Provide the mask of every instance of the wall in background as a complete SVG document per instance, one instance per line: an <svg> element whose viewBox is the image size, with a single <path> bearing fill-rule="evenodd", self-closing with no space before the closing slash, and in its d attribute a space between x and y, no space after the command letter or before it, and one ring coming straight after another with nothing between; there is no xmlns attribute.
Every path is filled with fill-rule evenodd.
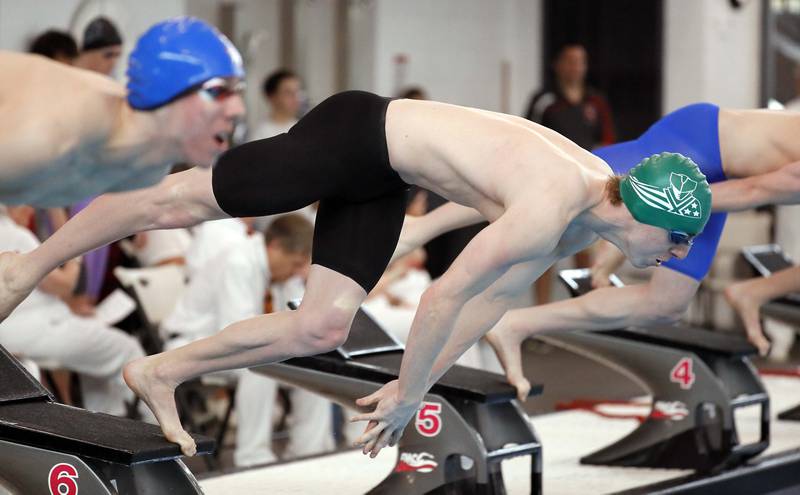
<svg viewBox="0 0 800 495"><path fill-rule="evenodd" d="M304 77L313 103L340 89L357 88L392 95L400 84L418 84L426 88L434 99L520 114L531 92L539 86L542 60L542 0L438 0L434 2L422 0L341 0L346 9L348 24L345 54L348 61L345 88L340 88L335 74L342 54L336 53L336 1L301 1L290 4L294 10L293 38L296 68ZM724 106L751 107L758 105L760 55L761 5L758 1L746 2L742 9L733 9L727 1L671 0L664 2L664 39L663 108L664 113L694 101L710 101ZM50 27L69 29L77 8L82 5L86 12L110 13L118 21L126 39L126 51L150 24L167 17L189 13L214 21L221 0L141 0L134 3L117 0L80 1L76 0L0 0L0 49L23 50L34 35ZM264 106L257 90L265 74L280 65L280 0L235 0L234 40L249 61L247 101L252 123L264 117ZM116 74L124 82L124 62Z"/></svg>
<svg viewBox="0 0 800 495"><path fill-rule="evenodd" d="M382 94L393 94L403 85L419 85L427 89L431 98L454 103L520 114L529 94L539 83L538 68L541 50L541 1L507 0L488 2L477 0L441 0L434 2L419 0L406 1L376 0L374 14L375 21L374 44L374 90ZM508 77L509 85L505 89L500 82ZM502 102L505 91L509 96Z"/></svg>
<svg viewBox="0 0 800 495"><path fill-rule="evenodd" d="M119 81L124 81L127 55L138 37L152 24L165 18L184 14L186 0L137 0L137 2L124 2L117 0L88 1L70 0L27 0L23 1L9 0L0 0L0 49L20 51L26 51L31 39L46 30L52 28L70 31L73 19L81 26L75 26L75 31L80 31L85 25L84 19L98 15L107 15L116 22L125 40L123 58L117 69L115 76ZM78 38L81 32L73 32Z"/></svg>
<svg viewBox="0 0 800 495"><path fill-rule="evenodd" d="M761 2L752 1L737 9L732 8L728 1L667 0L665 4L665 48L663 109L665 113L687 104L700 101L706 101L729 107L758 107L759 96L761 21Z"/></svg>

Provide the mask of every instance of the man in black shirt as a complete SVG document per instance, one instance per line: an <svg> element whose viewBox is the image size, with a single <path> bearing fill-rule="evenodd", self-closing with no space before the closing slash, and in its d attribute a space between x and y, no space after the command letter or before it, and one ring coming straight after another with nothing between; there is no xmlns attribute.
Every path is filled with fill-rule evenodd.
<svg viewBox="0 0 800 495"><path fill-rule="evenodd" d="M545 89L535 94L528 107L525 117L552 129L567 137L585 149L591 150L599 146L611 144L616 140L610 108L605 98L586 84L587 56L584 47L578 44L568 44L559 51L554 63L555 81L554 87Z"/></svg>

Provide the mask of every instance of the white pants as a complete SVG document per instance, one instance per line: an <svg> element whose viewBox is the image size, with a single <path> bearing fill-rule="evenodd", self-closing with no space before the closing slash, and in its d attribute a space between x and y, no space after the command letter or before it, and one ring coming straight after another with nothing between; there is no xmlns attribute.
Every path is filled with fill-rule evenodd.
<svg viewBox="0 0 800 495"><path fill-rule="evenodd" d="M234 464L238 467L246 467L275 461L276 457L271 447L273 423L272 418L278 387L277 382L263 375L242 369L237 387L236 400L237 427L236 434L236 447L234 455ZM299 388L291 390L292 414L288 421L290 438L286 453L287 458L310 455L332 450L334 446L332 434L332 414L331 403L320 396Z"/></svg>
<svg viewBox="0 0 800 495"><path fill-rule="evenodd" d="M135 397L122 378L122 367L130 361L144 356L143 349L135 338L115 328L109 327L97 319L72 316L48 325L33 325L26 333L0 328L0 343L11 353L32 361L44 369L64 368L79 373L85 409L123 416L126 412L125 401L130 402Z"/></svg>

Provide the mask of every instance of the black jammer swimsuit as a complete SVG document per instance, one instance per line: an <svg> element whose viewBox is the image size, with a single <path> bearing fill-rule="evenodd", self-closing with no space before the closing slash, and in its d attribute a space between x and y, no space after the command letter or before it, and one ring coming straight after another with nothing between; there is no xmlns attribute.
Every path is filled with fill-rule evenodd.
<svg viewBox="0 0 800 495"><path fill-rule="evenodd" d="M351 278L369 293L383 273L397 244L405 213L407 185L390 165L385 132L385 116L390 99L359 91L348 91L331 96L312 110L286 133L270 138L251 142L231 149L221 155L214 168L212 178L214 196L223 211L233 217L263 216L292 211L320 201L313 242L312 263L321 265Z"/></svg>

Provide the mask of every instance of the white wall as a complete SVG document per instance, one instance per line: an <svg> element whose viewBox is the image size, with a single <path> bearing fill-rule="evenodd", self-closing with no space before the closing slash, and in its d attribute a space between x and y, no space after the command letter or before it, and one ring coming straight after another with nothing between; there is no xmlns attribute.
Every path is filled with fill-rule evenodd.
<svg viewBox="0 0 800 495"><path fill-rule="evenodd" d="M295 3L294 16L294 43L295 69L304 79L304 84L311 104L315 105L338 90L336 83L337 64L335 37L336 18L335 1L302 1Z"/></svg>
<svg viewBox="0 0 800 495"><path fill-rule="evenodd" d="M507 3L504 33L505 33L505 53L511 65L511 86L509 108L509 113L520 115L524 112L533 91L537 90L541 84L541 74L543 45L542 32L542 1L520 0L514 0Z"/></svg>
<svg viewBox="0 0 800 495"><path fill-rule="evenodd" d="M123 59L117 68L116 77L123 82L127 56L137 37L152 24L163 19L185 13L185 0L139 0L127 3L109 1L103 2L83 2L79 0L0 0L0 49L20 51L26 51L30 40L45 30L53 28L68 31L80 36L86 20L100 14L106 15L115 21L125 41Z"/></svg>
<svg viewBox="0 0 800 495"><path fill-rule="evenodd" d="M349 61L347 83L347 88L369 91L374 91L376 72L376 49L375 45L376 31L376 5L374 1L368 2L350 2L348 6L347 19L349 31L346 48Z"/></svg>
<svg viewBox="0 0 800 495"><path fill-rule="evenodd" d="M421 0L375 0L375 66L374 91L383 94L393 94L399 89L397 85L419 85L425 88L433 99L494 110L501 110L501 66L506 60L511 66L511 86L509 108L512 113L519 113L522 109L522 102L538 83L538 57L541 50L540 31L540 1L506 0L491 2L480 0L438 0L433 2ZM396 57L401 54L407 57L404 73L398 77Z"/></svg>
<svg viewBox="0 0 800 495"><path fill-rule="evenodd" d="M234 43L239 47L245 60L247 89L245 95L245 99L248 111L247 120L251 128L266 118L267 107L261 92L262 83L266 75L277 69L280 64L280 31L279 0L240 0L236 10L234 21L236 28Z"/></svg>
<svg viewBox="0 0 800 495"><path fill-rule="evenodd" d="M0 49L19 51L25 51L32 39L46 29L53 28L64 30L68 30L70 20L75 9L79 5L79 0L64 0L57 2L46 0L30 0L23 2L12 0L0 0Z"/></svg>
<svg viewBox="0 0 800 495"><path fill-rule="evenodd" d="M754 107L758 105L760 68L761 4L755 1L747 2L742 9L732 9L728 2L713 0L666 0L665 5L663 104L665 113L687 104L700 101L708 101L722 106L735 107Z"/></svg>

